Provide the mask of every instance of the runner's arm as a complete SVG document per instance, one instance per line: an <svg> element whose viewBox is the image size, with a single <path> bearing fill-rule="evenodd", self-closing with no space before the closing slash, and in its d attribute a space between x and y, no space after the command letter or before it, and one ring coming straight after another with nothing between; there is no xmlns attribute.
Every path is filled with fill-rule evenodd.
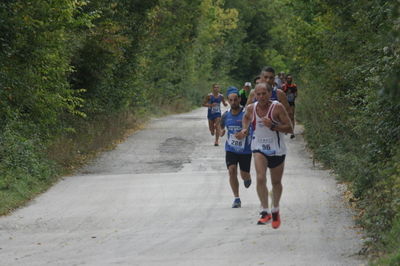
<svg viewBox="0 0 400 266"><path fill-rule="evenodd" d="M222 102L225 107L228 105L225 101L224 96L222 96Z"/></svg>
<svg viewBox="0 0 400 266"><path fill-rule="evenodd" d="M255 96L255 92L254 89L252 89L249 94L249 96L247 100L246 106L247 106L253 103L254 101Z"/></svg>
<svg viewBox="0 0 400 266"><path fill-rule="evenodd" d="M277 91L277 96L279 101L285 108L288 114L290 115L291 111L289 104L287 100L287 98L286 93L279 89Z"/></svg>
<svg viewBox="0 0 400 266"><path fill-rule="evenodd" d="M228 111L225 111L221 118L220 123L221 130L222 129L226 128L225 127L225 122L227 114Z"/></svg>
<svg viewBox="0 0 400 266"><path fill-rule="evenodd" d="M254 104L251 104L247 106L245 110L245 113L242 120L242 130L239 132L238 133L244 137L248 135L249 131L249 127L252 119Z"/></svg>
<svg viewBox="0 0 400 266"><path fill-rule="evenodd" d="M224 136L225 132L225 122L227 114L228 111L226 111L222 116L220 122L219 127L220 125L220 133L221 131L220 135L221 137Z"/></svg>
<svg viewBox="0 0 400 266"><path fill-rule="evenodd" d="M210 99L210 95L207 95L204 99L202 106L205 107L210 107L213 106L209 103L208 103Z"/></svg>
<svg viewBox="0 0 400 266"><path fill-rule="evenodd" d="M293 133L293 130L292 123L289 117L285 107L281 104L278 104L274 112L274 115L276 115L280 123L271 127L271 130L276 131L278 131L284 133Z"/></svg>

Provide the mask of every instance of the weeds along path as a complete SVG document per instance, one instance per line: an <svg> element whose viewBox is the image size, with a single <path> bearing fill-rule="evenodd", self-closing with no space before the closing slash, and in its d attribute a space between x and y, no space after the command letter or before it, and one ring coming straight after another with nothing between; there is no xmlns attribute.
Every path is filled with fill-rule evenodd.
<svg viewBox="0 0 400 266"><path fill-rule="evenodd" d="M269 225L257 225L259 205L255 189L255 174L252 166L253 184L247 191L241 183L242 209L231 209L232 196L228 182L223 144L214 148L212 138L208 132L205 109L197 109L192 112L153 120L147 128L134 134L114 150L103 154L75 176L66 177L47 192L35 199L27 206L16 211L8 216L0 218L0 260L2 265L263 265L361 265L365 262L356 255L362 246L361 234L355 229L351 213L342 200L341 192L333 176L327 171L314 168L305 147L301 134L291 141L287 136L288 153L283 181L284 189L281 205L282 226L276 231Z"/></svg>

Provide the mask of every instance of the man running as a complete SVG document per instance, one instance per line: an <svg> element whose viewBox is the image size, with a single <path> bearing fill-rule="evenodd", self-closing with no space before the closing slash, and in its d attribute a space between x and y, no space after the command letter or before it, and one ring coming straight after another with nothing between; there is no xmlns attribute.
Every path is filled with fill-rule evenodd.
<svg viewBox="0 0 400 266"><path fill-rule="evenodd" d="M212 88L212 92L205 97L203 104L204 107L208 107L208 111L207 115L209 127L210 132L212 136L215 136L215 139L214 146L218 146L219 144L220 129L219 125L221 117L221 105L220 107L221 101L225 107L227 104L224 99L224 97L220 92L220 88L218 84L213 84Z"/></svg>
<svg viewBox="0 0 400 266"><path fill-rule="evenodd" d="M282 181L286 151L286 147L284 139L284 133L292 133L292 127L290 119L284 106L277 101L271 101L272 91L272 85L265 83L256 84L255 93L258 101L247 106L242 123L243 128L241 134L248 134L248 128L252 122L253 134L251 148L253 153L255 166L257 177L257 193L263 209L260 214L261 216L257 224L265 224L272 219L272 228L277 229L280 225L279 203L282 193ZM270 170L273 196L272 203L272 210L269 209L268 200L268 192L266 178L266 172L268 167Z"/></svg>
<svg viewBox="0 0 400 266"><path fill-rule="evenodd" d="M283 86L283 90L286 94L288 102L290 107L290 111L289 113L291 121L293 126L293 129L294 131L295 123L294 115L295 111L295 101L297 97L297 86L294 82L293 84L293 78L291 74L288 74L286 79L286 83ZM291 136L292 140L295 136L296 135L292 134Z"/></svg>
<svg viewBox="0 0 400 266"><path fill-rule="evenodd" d="M249 96L250 92L252 88L252 86L250 82L245 82L244 86L239 92L239 96L241 100L240 103L241 106L246 106L247 100Z"/></svg>
<svg viewBox="0 0 400 266"><path fill-rule="evenodd" d="M240 105L240 97L237 88L233 87L229 87L227 91L227 98L231 108L230 110L225 112L221 119L221 136L225 135L225 125L227 129L227 139L225 143L226 159L226 163L229 174L229 181L233 194L235 198L231 208L241 208L241 201L239 195L239 184L237 175L238 173L237 164L239 164L241 177L244 181L244 185L247 189L251 184L250 170L252 153L250 148L251 138L251 134L244 134L241 132L242 128L242 121L244 113L243 109Z"/></svg>
<svg viewBox="0 0 400 266"><path fill-rule="evenodd" d="M271 96L271 100L276 100L283 104L289 115L290 113L290 107L287 100L286 94L280 89L278 89L275 83L275 70L271 67L264 67L261 72L260 76L261 78L261 82L264 82L268 84L273 88Z"/></svg>
<svg viewBox="0 0 400 266"><path fill-rule="evenodd" d="M279 72L277 76L275 78L275 82L278 88L278 89L282 89L283 87L284 82L285 84L285 72L281 71L282 72Z"/></svg>
<svg viewBox="0 0 400 266"><path fill-rule="evenodd" d="M269 84L273 89L271 96L271 100L276 100L282 103L285 107L289 115L291 110L287 100L285 92L284 92L276 86L275 79L275 70L271 67L266 67L262 69L260 76L260 82L264 82ZM248 103L246 104L250 104L256 101L255 92L253 89L249 96Z"/></svg>

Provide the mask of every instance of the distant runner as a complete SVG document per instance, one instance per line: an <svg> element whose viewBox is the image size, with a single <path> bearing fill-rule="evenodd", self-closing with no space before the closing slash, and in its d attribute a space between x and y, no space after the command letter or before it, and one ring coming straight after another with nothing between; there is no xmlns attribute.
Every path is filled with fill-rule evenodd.
<svg viewBox="0 0 400 266"><path fill-rule="evenodd" d="M250 82L245 82L244 86L243 87L239 92L240 101L240 105L244 107L246 106L247 100L249 96L251 89L252 91L252 86Z"/></svg>
<svg viewBox="0 0 400 266"><path fill-rule="evenodd" d="M255 102L256 100L254 92L255 89L252 89L249 94L246 104L246 106L250 104ZM255 85L259 84L261 82L261 78L259 75L255 77L253 81Z"/></svg>
<svg viewBox="0 0 400 266"><path fill-rule="evenodd" d="M294 130L295 124L295 120L294 116L295 112L295 101L297 97L297 86L294 82L293 84L293 78L291 74L288 74L286 79L286 83L283 86L283 91L286 93L288 102L291 110L291 112L289 113L293 127ZM291 136L292 139L296 137L295 136L293 133Z"/></svg>
<svg viewBox="0 0 400 266"><path fill-rule="evenodd" d="M275 78L275 83L277 86L277 88L281 89L283 88L283 84L285 83L286 76L285 78L285 74L282 70L282 72L279 72L277 76Z"/></svg>
<svg viewBox="0 0 400 266"><path fill-rule="evenodd" d="M290 107L287 100L286 95L281 89L278 89L275 83L275 70L271 67L264 67L261 72L260 76L261 78L261 82L264 82L269 84L273 88L271 96L271 100L276 100L283 104L289 115L290 111Z"/></svg>
<svg viewBox="0 0 400 266"><path fill-rule="evenodd" d="M289 115L291 110L287 100L285 92L278 88L275 82L275 70L271 67L264 67L261 72L260 75L260 82L264 82L267 83L272 86L273 90L271 96L271 100L276 100L282 103L285 107ZM248 103L246 104L250 104L255 102L256 100L255 94L255 90L252 90L249 96Z"/></svg>
<svg viewBox="0 0 400 266"><path fill-rule="evenodd" d="M257 224L265 224L272 219L272 228L277 229L281 223L279 209L279 204L282 193L282 184L281 182L283 174L286 151L285 138L284 133L292 133L292 127L290 119L283 105L277 101L271 101L272 89L272 85L265 83L256 84L255 92L258 102L248 105L243 120L243 129L240 131L244 134L248 134L248 128L252 123L253 133L251 148L253 153L256 172L257 174L257 193L262 206L261 216ZM268 200L268 192L266 178L266 174L267 168L270 168L273 197L273 206L272 210L269 209Z"/></svg>
<svg viewBox="0 0 400 266"><path fill-rule="evenodd" d="M212 136L215 136L215 138L214 146L219 146L220 127L219 125L221 117L221 101L225 107L227 104L224 99L224 97L220 92L219 94L220 88L218 84L213 84L212 88L212 92L205 97L203 104L203 106L208 107L208 111L207 115L209 127L210 132Z"/></svg>
<svg viewBox="0 0 400 266"><path fill-rule="evenodd" d="M230 185L235 198L231 208L241 208L241 201L239 195L239 184L237 175L238 173L237 164L239 164L241 177L244 181L244 185L247 189L251 184L251 180L250 171L252 154L250 146L251 140L251 132L247 131L246 135L241 132L242 128L242 120L244 113L243 109L240 105L240 99L237 88L233 87L229 87L227 93L227 98L230 105L231 109L223 114L220 125L221 125L221 136L225 135L225 126L227 129L227 139L225 144L226 156L226 164L228 169Z"/></svg>

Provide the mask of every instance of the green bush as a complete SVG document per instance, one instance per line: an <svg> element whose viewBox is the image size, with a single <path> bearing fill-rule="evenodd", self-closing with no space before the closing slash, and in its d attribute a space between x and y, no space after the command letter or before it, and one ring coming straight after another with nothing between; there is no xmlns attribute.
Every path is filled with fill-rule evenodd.
<svg viewBox="0 0 400 266"><path fill-rule="evenodd" d="M26 124L20 125L17 121L4 128L0 135L0 214L6 213L10 209L15 208L33 195L39 192L45 184L51 183L55 178L57 174L57 168L54 163L45 158L42 146L39 139L27 138L17 133L16 127L28 127L33 125Z"/></svg>

